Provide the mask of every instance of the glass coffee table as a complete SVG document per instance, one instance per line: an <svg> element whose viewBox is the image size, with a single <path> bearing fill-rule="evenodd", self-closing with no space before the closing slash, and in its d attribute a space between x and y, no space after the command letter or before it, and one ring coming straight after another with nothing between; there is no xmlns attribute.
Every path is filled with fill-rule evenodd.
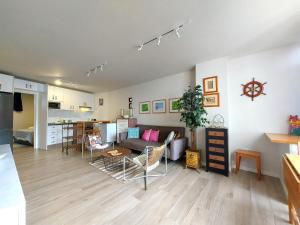
<svg viewBox="0 0 300 225"><path fill-rule="evenodd" d="M125 156L130 157L131 153L131 150L126 148L117 148L119 149L107 150L102 152L101 155L102 158L104 163L105 169L111 171L118 169L120 169L120 167L123 167L123 160Z"/></svg>

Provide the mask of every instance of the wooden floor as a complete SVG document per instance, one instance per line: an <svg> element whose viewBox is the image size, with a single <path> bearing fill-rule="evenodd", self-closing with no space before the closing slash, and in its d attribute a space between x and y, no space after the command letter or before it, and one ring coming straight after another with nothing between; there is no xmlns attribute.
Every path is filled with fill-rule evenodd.
<svg viewBox="0 0 300 225"><path fill-rule="evenodd" d="M262 181L257 181L255 174L243 172L239 175L231 174L229 178L202 170L198 172L191 169L184 169L181 163L172 163L169 168L169 174L165 177L152 179L146 192L143 188L143 180L123 184L88 164L88 159L81 159L80 153L74 152L67 156L61 153L60 149L35 152L30 148L16 148L14 154L17 167L27 202L27 224L46 225L88 225L92 224L119 225L154 225L158 224L169 225L213 225L271 225L288 224L288 214L286 200L279 179L264 176Z"/></svg>

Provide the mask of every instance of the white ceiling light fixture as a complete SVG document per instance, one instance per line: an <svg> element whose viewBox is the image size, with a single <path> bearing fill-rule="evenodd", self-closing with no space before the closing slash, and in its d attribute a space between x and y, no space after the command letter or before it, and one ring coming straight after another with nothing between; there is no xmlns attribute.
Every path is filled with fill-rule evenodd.
<svg viewBox="0 0 300 225"><path fill-rule="evenodd" d="M142 44L138 46L138 51L142 51L144 44Z"/></svg>
<svg viewBox="0 0 300 225"><path fill-rule="evenodd" d="M161 35L157 38L158 42L157 40L157 46L159 46L161 41L162 36Z"/></svg>
<svg viewBox="0 0 300 225"><path fill-rule="evenodd" d="M179 32L180 28L181 27L177 27L175 30L176 35L179 39L181 36Z"/></svg>
<svg viewBox="0 0 300 225"><path fill-rule="evenodd" d="M58 79L59 80L55 80L54 83L57 85L62 85L62 81Z"/></svg>
<svg viewBox="0 0 300 225"><path fill-rule="evenodd" d="M107 61L105 61L105 63L99 65L89 70L86 74L87 78L88 76L89 78L92 73L97 74L99 71L99 69L102 73L104 70L104 66L107 65Z"/></svg>
<svg viewBox="0 0 300 225"><path fill-rule="evenodd" d="M176 35L179 39L181 36L181 35L179 31L186 25L191 23L192 21L190 18L187 22L180 25L175 28L172 29L152 39L143 43L142 44L137 46L137 50L140 51L142 51L144 46L151 43L151 42L156 41L157 41L156 45L159 46L161 42L161 38L164 36L166 36L174 32L175 32Z"/></svg>

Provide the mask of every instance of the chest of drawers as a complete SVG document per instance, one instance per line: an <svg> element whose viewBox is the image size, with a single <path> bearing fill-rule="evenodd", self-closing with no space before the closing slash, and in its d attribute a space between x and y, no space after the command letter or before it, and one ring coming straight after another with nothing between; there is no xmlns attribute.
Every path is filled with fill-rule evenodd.
<svg viewBox="0 0 300 225"><path fill-rule="evenodd" d="M206 136L206 171L210 171L219 173L228 176L228 131L227 129L215 128L206 128L206 132L205 130Z"/></svg>

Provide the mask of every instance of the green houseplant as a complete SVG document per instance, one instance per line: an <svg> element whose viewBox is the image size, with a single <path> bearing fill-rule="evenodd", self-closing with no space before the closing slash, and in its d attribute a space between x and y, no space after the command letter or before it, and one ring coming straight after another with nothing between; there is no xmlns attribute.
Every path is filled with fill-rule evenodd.
<svg viewBox="0 0 300 225"><path fill-rule="evenodd" d="M196 150L196 128L199 127L205 127L205 125L209 123L206 117L207 113L203 106L203 97L201 85L198 85L194 87L189 86L188 90L186 90L182 97L179 99L178 103L178 107L181 112L181 116L180 121L185 122L186 126L190 129L191 135L191 148L192 150Z"/></svg>

